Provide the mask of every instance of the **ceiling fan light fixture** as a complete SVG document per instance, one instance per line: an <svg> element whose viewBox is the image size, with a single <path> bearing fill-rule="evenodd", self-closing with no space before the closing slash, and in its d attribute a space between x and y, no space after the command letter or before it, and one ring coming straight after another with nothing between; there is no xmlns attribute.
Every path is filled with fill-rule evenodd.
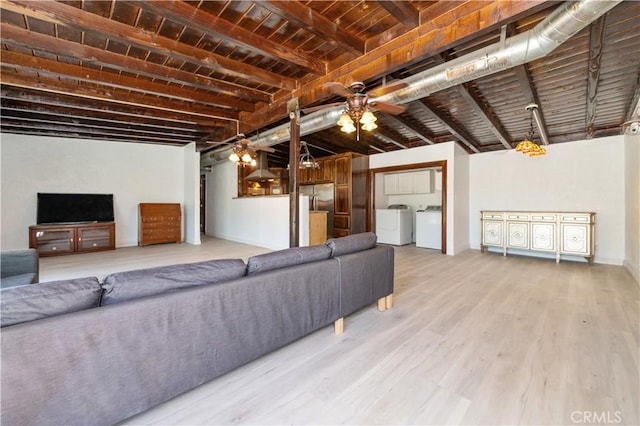
<svg viewBox="0 0 640 426"><path fill-rule="evenodd" d="M352 133L357 130L354 124L353 121L350 123L344 123L340 129L343 132L348 133Z"/></svg>
<svg viewBox="0 0 640 426"><path fill-rule="evenodd" d="M354 126L354 122L350 116L345 112L340 117L337 123L336 122L337 125L342 127L349 126Z"/></svg>
<svg viewBox="0 0 640 426"><path fill-rule="evenodd" d="M245 152L242 156L241 158L243 162L247 163L251 163L252 160L253 162L253 159L250 153L249 152Z"/></svg>
<svg viewBox="0 0 640 426"><path fill-rule="evenodd" d="M256 166L255 154L253 150L248 147L246 143L237 143L233 148L232 152L229 156L229 160L241 164L242 166L249 165Z"/></svg>
<svg viewBox="0 0 640 426"><path fill-rule="evenodd" d="M366 131L370 131L376 129L378 126L374 123L376 122L369 122L362 125L361 128Z"/></svg>
<svg viewBox="0 0 640 426"><path fill-rule="evenodd" d="M364 125L368 125L373 124L376 120L377 122L377 118L371 111L367 110L368 111L365 111L360 119L359 123L363 124L363 129L365 128ZM367 130L369 129L364 129Z"/></svg>

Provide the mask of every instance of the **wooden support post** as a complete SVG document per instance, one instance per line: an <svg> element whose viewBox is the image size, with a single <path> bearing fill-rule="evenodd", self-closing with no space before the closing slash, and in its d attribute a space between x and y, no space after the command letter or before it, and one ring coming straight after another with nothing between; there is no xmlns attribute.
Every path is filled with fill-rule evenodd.
<svg viewBox="0 0 640 426"><path fill-rule="evenodd" d="M334 331L335 335L342 335L344 332L344 318L340 318L334 322Z"/></svg>
<svg viewBox="0 0 640 426"><path fill-rule="evenodd" d="M298 180L299 172L298 168L300 139L300 127L298 121L299 111L297 97L288 102L287 106L290 120L290 133L289 156L289 196L290 206L289 210L290 216L290 247L299 247L299 184Z"/></svg>

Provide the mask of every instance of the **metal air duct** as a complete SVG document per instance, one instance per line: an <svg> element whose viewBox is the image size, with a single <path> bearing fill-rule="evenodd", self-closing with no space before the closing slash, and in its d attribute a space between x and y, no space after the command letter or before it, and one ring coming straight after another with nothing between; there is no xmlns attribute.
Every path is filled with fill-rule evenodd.
<svg viewBox="0 0 640 426"><path fill-rule="evenodd" d="M414 101L426 97L432 93L523 64L546 56L571 37L622 1L585 0L580 2L567 2L563 4L532 29L474 52L447 62L402 80L408 86L375 99L379 101L402 104Z"/></svg>
<svg viewBox="0 0 640 426"><path fill-rule="evenodd" d="M546 56L571 37L621 2L621 1L584 0L576 2L565 2L531 30L429 69L402 80L407 86L377 98L377 101L399 104L405 104L426 97L431 94L466 82L520 65ZM344 108L337 107L319 111L299 119L301 137L335 125ZM255 137L250 138L250 145L270 146L289 140L289 124L283 124Z"/></svg>

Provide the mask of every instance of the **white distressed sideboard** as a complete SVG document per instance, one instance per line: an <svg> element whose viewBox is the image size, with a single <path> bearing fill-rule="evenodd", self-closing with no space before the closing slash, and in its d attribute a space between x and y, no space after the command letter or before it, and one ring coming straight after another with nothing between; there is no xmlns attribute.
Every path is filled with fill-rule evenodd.
<svg viewBox="0 0 640 426"><path fill-rule="evenodd" d="M554 212L506 211L482 210L481 215L481 251L484 252L489 247L497 247L502 249L504 257L509 249L536 251L555 254L556 262L560 261L560 255L583 256L592 264L595 252L595 236L594 232L595 212Z"/></svg>

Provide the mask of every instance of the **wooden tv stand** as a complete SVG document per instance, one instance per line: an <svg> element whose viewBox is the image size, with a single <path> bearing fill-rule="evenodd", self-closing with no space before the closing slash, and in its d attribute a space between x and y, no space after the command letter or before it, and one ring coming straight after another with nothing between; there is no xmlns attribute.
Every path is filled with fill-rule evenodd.
<svg viewBox="0 0 640 426"><path fill-rule="evenodd" d="M53 256L77 253L91 252L109 250L115 250L115 222L92 222L90 223L58 224L42 225L34 225L29 227L29 247L38 250L40 256Z"/></svg>

